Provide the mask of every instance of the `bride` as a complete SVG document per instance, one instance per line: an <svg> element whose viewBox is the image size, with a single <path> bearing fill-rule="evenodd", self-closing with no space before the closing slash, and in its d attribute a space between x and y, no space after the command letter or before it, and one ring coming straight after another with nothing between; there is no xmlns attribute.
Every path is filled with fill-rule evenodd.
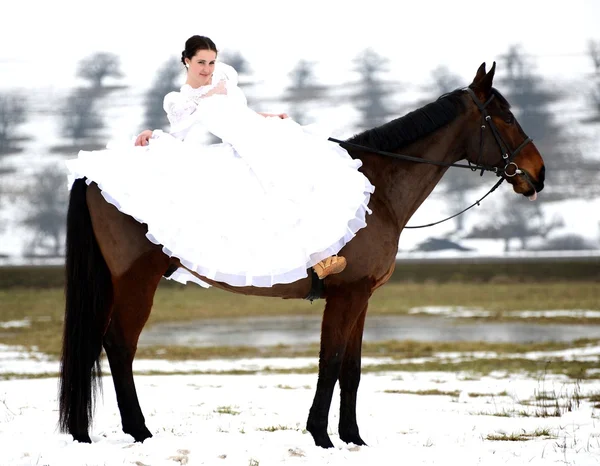
<svg viewBox="0 0 600 466"><path fill-rule="evenodd" d="M365 226L369 200L375 188L359 170L361 162L350 157L346 151L313 128L301 126L283 114L257 113L249 108L244 94L238 86L237 72L230 66L217 61L217 49L211 38L195 35L186 41L181 61L187 70L187 79L180 91L167 94L164 99L164 107L171 125L171 132L145 130L138 136L134 146L108 148L100 151L80 151L77 158L67 161L71 183L78 178L86 178L88 183L95 182L107 200L124 213L147 225L147 239L158 245L170 256L179 258L182 265L202 276L234 286L270 287L275 284L292 282L307 276L307 270L312 266L320 278L343 271L347 261L337 253ZM208 286L187 270L181 267L170 278L184 283L191 281ZM206 130L223 140L220 144L206 144Z"/></svg>

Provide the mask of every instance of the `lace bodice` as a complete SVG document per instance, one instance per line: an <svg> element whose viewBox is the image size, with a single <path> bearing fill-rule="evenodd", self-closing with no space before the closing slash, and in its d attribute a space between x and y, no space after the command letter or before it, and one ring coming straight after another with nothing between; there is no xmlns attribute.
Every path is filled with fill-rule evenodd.
<svg viewBox="0 0 600 466"><path fill-rule="evenodd" d="M167 114L168 119L171 125L171 134L181 139L185 138L191 127L199 122L199 112L210 112L212 107L218 104L220 98L222 103L242 105L247 106L246 97L238 86L238 75L234 68L224 63L218 62L215 67L211 84L197 88L193 88L187 84L183 85L179 92L171 92L164 97L163 107ZM224 86L224 91L216 88Z"/></svg>

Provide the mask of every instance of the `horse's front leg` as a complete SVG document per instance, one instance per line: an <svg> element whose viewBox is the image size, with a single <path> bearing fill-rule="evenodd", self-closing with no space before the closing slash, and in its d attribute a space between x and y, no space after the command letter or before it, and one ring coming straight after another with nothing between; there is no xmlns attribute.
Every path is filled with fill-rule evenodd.
<svg viewBox="0 0 600 466"><path fill-rule="evenodd" d="M339 376L348 342L358 318L365 309L371 293L371 280L365 279L358 282L336 286L328 287L325 310L322 323L318 381L315 396L309 414L307 425L307 429L312 435L316 445L330 449L333 445L327 433L328 417L334 388Z"/></svg>

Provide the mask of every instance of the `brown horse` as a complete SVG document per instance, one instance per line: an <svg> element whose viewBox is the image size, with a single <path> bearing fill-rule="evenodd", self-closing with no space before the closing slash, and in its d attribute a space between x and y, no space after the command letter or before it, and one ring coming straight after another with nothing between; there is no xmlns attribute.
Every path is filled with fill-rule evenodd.
<svg viewBox="0 0 600 466"><path fill-rule="evenodd" d="M79 178L72 187L67 220L66 307L60 386L60 428L79 441L90 442L88 430L92 416L95 389L98 382L100 353L104 346L111 370L124 431L140 442L151 437L138 401L132 370L138 339L151 311L154 295L161 277L181 264L145 238L146 227L105 201L98 187ZM343 441L363 445L356 419L357 390L360 382L362 336L369 298L375 290L387 282L394 269L400 234L408 221L445 173L446 167L398 160L348 145L349 154L363 162L362 171L376 188L369 205L373 212L368 218L368 224L341 252L349 262L344 272L325 278L323 296L326 301L322 322L318 380L314 400L309 412L307 427L317 446L333 447L327 432L328 418L334 386L339 379L341 394L339 434ZM462 159L495 167L517 193L532 197L543 188L545 170L543 160L535 146L524 133L511 112L508 103L492 85L495 64L487 74L483 63L468 88L456 90L402 117L351 138L347 142L382 151L405 154L435 162L452 163ZM303 299L311 289L311 276L293 283L266 288L236 287L199 277L218 288L242 294Z"/></svg>

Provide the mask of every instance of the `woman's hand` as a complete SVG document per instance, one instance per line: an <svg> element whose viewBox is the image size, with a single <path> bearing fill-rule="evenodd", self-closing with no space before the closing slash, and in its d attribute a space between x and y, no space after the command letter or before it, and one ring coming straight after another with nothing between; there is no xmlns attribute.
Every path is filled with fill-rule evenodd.
<svg viewBox="0 0 600 466"><path fill-rule="evenodd" d="M221 79L215 86L215 87L210 90L205 94L201 97L208 97L214 95L225 95L227 94L227 90L225 80Z"/></svg>
<svg viewBox="0 0 600 466"><path fill-rule="evenodd" d="M153 131L149 130L145 130L140 133L136 139L135 144L135 146L145 146L149 144L149 140L152 136Z"/></svg>
<svg viewBox="0 0 600 466"><path fill-rule="evenodd" d="M290 117L285 113L274 114L270 113L259 112L259 114L263 116L264 117L277 117L281 119L286 119Z"/></svg>

